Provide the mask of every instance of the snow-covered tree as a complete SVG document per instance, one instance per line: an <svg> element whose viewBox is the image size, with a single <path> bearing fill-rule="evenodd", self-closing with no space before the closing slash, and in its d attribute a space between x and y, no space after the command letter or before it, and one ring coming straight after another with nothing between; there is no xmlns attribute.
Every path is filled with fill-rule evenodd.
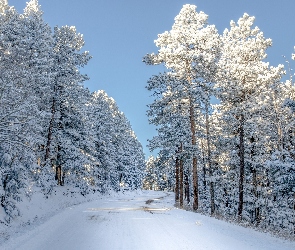
<svg viewBox="0 0 295 250"><path fill-rule="evenodd" d="M197 146L196 129L196 120L198 115L201 111L203 102L207 103L210 98L210 92L211 84L214 79L217 67L216 63L219 56L219 36L214 25L207 25L208 16L202 12L196 12L196 6L187 4L183 6L179 14L175 18L175 22L172 27L171 31L167 31L159 35L155 43L159 49L157 54L149 54L143 60L148 64L157 64L164 63L168 70L170 75L176 79L172 81L177 83L170 95L177 100L175 106L179 105L187 120L189 120L190 138L186 140L190 142L189 154L192 159L192 164L194 199L193 208L198 210L198 174L197 161L199 150ZM165 82L161 79L158 85ZM178 147L182 143L178 141ZM178 94L178 98L174 97Z"/></svg>
<svg viewBox="0 0 295 250"><path fill-rule="evenodd" d="M143 173L144 169L144 156L142 147L135 135L126 117L118 108L114 99L109 97L104 91L93 92L91 101L88 107L89 109L92 122L92 129L94 134L95 148L95 156L98 162L98 171L100 187L103 192L104 192L110 189L117 191L124 189L134 190L140 188L142 184Z"/></svg>
<svg viewBox="0 0 295 250"><path fill-rule="evenodd" d="M54 32L53 63L52 71L53 77L51 103L51 118L49 122L45 157L45 161L50 160L49 164L56 168L56 178L59 185L63 185L65 175L68 174L71 176L81 174L76 169L88 163L86 155L79 152L83 149L83 144L84 125L82 121L82 116L79 116L85 106L86 101L81 94L84 90L80 84L87 80L87 76L80 73L79 68L85 66L91 57L88 52L79 53L84 44L84 40L82 35L77 33L75 27L65 26L61 28L55 27ZM83 177L76 177L83 180Z"/></svg>
<svg viewBox="0 0 295 250"><path fill-rule="evenodd" d="M239 196L237 213L239 217L242 217L244 202L245 182L247 177L245 172L252 171L253 179L259 163L253 159L254 155L250 149L257 146L256 121L260 118L256 115L260 94L265 88L269 88L270 84L280 79L282 72L282 67L269 67L268 63L263 61L266 57L265 51L271 44L271 40L264 38L263 34L258 27L252 28L255 18L245 14L237 22L231 21L230 26L230 30L226 29L223 34L222 39L223 45L221 58L219 62L220 72L220 79L216 87L218 90L218 96L221 101L223 115L223 119L226 119L228 124L227 130L231 135L232 143L230 165L234 168L238 167L236 175L238 189L232 188L238 193L232 193Z"/></svg>
<svg viewBox="0 0 295 250"><path fill-rule="evenodd" d="M142 184L142 175L144 168L144 157L142 147L124 114L118 110L114 100L103 94L91 94L82 84L89 78L81 73L80 68L85 66L91 57L88 52L81 52L84 42L83 36L77 33L75 27L64 26L60 28L56 27L53 34L50 27L43 20L41 7L36 0L30 0L27 4L23 14L20 14L4 0L0 4L0 113L0 195L1 207L4 211L5 218L0 218L0 222L8 222L14 217L20 214L16 203L27 196L37 188L42 190L48 198L55 186L66 185L70 188L79 188L79 192L84 195L93 191L103 192L109 189L119 190L122 183L130 190L138 189ZM105 176L110 175L116 181L112 187L110 179ZM105 152L112 157L102 156Z"/></svg>
<svg viewBox="0 0 295 250"><path fill-rule="evenodd" d="M1 155L3 156L2 167L2 184L4 191L1 204L5 209L12 206L12 200L17 200L20 194L25 192L27 186L30 179L35 177L38 171L38 167L37 163L40 149L44 140L42 134L45 116L42 109L42 103L41 99L48 88L49 81L47 76L49 69L48 65L50 61L48 53L50 49L50 30L47 25L43 23L41 15L37 8L29 11L29 6L32 5L32 1L28 3L24 15L18 14L14 8L8 6L7 1L0 2L2 12L0 13L1 23L1 37L0 41L1 45L1 109ZM13 214L12 209L8 209L7 214L9 216Z"/></svg>

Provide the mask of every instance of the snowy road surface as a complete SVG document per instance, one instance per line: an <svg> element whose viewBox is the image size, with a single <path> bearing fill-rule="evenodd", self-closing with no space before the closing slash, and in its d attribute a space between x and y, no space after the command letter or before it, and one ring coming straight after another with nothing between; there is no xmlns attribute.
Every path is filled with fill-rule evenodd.
<svg viewBox="0 0 295 250"><path fill-rule="evenodd" d="M71 207L52 217L43 224L16 238L12 238L5 244L0 247L1 249L34 250L89 250L93 249L100 250L167 250L183 250L187 249L194 250L285 250L295 250L295 242L284 241L256 231L234 225L195 213L177 209L173 207L173 193L151 192L146 191L139 195L127 196L122 196L115 198L107 198Z"/></svg>

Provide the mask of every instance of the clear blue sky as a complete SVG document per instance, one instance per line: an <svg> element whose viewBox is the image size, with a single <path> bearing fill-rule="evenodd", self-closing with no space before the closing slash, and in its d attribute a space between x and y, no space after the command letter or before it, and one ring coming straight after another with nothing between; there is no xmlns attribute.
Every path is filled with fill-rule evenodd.
<svg viewBox="0 0 295 250"><path fill-rule="evenodd" d="M237 21L245 12L256 17L255 25L259 27L264 33L265 37L273 39L273 47L268 50L268 60L273 67L280 63L284 63L283 55L290 59L295 43L295 0L201 0L193 1L171 0L52 0L38 0L44 12L44 20L52 26L75 25L79 33L83 33L86 42L85 49L89 51L93 58L83 71L89 75L91 79L85 85L92 91L102 89L115 99L121 111L125 113L144 148L146 155L150 154L146 147L147 139L156 134L155 128L149 124L146 116L147 104L151 103L150 93L145 88L147 80L154 74L164 70L164 66L147 66L141 62L144 54L158 51L153 42L157 38L157 34L170 30L176 16L184 4L193 4L197 6L197 11L203 11L209 15L209 24L215 24L221 34L229 25L230 20ZM9 4L15 7L21 13L27 0L10 0Z"/></svg>

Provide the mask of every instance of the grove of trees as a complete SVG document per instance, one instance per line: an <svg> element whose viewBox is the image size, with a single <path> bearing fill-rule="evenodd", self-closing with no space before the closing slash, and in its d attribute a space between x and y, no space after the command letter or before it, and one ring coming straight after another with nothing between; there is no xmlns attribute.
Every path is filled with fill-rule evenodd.
<svg viewBox="0 0 295 250"><path fill-rule="evenodd" d="M0 0L0 180L0 192L1 208L5 215L4 219L7 223L20 213L17 203L26 196L30 196L34 191L43 192L46 197L50 195L55 187L65 185L75 189L83 195L93 192L105 193L111 190L118 191L122 188L132 190L142 187L141 179L145 164L143 150L133 131L129 122L125 116L118 108L114 100L103 91L91 92L82 85L89 78L80 72L81 67L85 66L91 58L88 52L81 51L84 45L83 36L76 31L75 27L70 26L56 27L52 30L43 20L41 10L37 0L30 0L27 4L23 14L18 13L14 7L9 6L7 0Z"/></svg>
<svg viewBox="0 0 295 250"><path fill-rule="evenodd" d="M266 51L272 44L271 39L266 39L258 27L254 26L255 18L245 13L237 22L231 21L230 26L220 35L214 25L208 25L208 16L203 12L196 12L196 6L186 4L177 16L171 30L158 35L155 43L159 52L146 55L143 60L148 65L165 64L166 71L153 76L148 81L147 89L153 92L154 102L149 105L148 115L150 123L156 125L158 134L149 141L150 149L160 149L158 158L149 160L147 167L147 175L144 181L144 188L149 188L175 190L175 201L177 206L190 208L199 212L220 218L238 221L244 224L291 236L295 234L295 133L294 125L295 89L292 79L282 81L285 74L284 65L270 66L266 59ZM163 174L165 174L165 185L161 184Z"/></svg>

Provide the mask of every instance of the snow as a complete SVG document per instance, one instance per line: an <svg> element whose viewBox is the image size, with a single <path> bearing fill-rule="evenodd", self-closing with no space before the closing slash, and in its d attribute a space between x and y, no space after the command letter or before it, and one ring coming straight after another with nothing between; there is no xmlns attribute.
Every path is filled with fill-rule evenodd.
<svg viewBox="0 0 295 250"><path fill-rule="evenodd" d="M103 196L96 200L68 207L41 222L38 220L25 232L11 235L10 239L2 244L0 248L5 250L16 249L44 250L49 249L82 249L117 250L121 249L136 250L176 249L221 250L252 250L256 249L263 250L282 250L295 249L295 242L288 241L270 236L270 235L212 218L196 213L174 208L174 193L150 191L142 191L142 192ZM35 206L40 208L41 204Z"/></svg>

